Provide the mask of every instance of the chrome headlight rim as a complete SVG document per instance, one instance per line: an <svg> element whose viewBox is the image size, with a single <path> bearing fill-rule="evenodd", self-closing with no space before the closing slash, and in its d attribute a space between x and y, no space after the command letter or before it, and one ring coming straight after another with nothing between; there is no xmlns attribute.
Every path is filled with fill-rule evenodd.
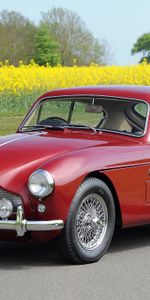
<svg viewBox="0 0 150 300"><path fill-rule="evenodd" d="M2 198L4 199L0 199L0 219L3 219L4 220L10 217L13 212L13 204L8 199Z"/></svg>
<svg viewBox="0 0 150 300"><path fill-rule="evenodd" d="M52 193L54 189L54 180L51 174L46 170L42 169L37 169L39 170L34 171L30 176L28 180L28 187L31 194L36 197L42 200L45 197L51 194L53 194ZM42 192L35 192L34 187L33 189L34 180L36 183L36 177L38 178L39 175L43 177L40 178L43 178L45 182L45 190ZM37 186L38 184L38 179L37 181ZM39 185L40 187L40 182Z"/></svg>

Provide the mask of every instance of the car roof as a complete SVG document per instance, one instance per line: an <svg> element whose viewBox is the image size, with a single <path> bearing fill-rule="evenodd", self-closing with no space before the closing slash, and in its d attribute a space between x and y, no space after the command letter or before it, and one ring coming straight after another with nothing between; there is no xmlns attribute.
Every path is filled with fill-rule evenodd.
<svg viewBox="0 0 150 300"><path fill-rule="evenodd" d="M142 100L144 100L150 103L150 86L139 86L109 85L100 85L102 86L97 86L77 87L67 88L63 89L59 89L51 91L49 91L40 96L38 100L44 98L54 97L65 96L73 96L77 95L86 96L88 95L95 96L113 97L124 98Z"/></svg>

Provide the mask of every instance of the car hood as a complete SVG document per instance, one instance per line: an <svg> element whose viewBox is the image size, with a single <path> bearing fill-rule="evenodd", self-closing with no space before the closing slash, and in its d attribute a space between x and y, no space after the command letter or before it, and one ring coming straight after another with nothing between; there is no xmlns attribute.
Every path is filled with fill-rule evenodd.
<svg viewBox="0 0 150 300"><path fill-rule="evenodd" d="M80 136L76 134L58 133L36 132L34 133L18 133L13 135L9 135L4 137L0 137L0 185L6 188L10 184L11 180L14 186L15 177L17 177L17 184L23 180L24 176L26 181L28 177L36 168L38 168L47 161L53 158L59 157L65 153L85 148L92 147L106 146L118 143L118 137L110 138L109 135L101 136L97 134L80 134ZM124 141L124 143L128 143L130 141Z"/></svg>

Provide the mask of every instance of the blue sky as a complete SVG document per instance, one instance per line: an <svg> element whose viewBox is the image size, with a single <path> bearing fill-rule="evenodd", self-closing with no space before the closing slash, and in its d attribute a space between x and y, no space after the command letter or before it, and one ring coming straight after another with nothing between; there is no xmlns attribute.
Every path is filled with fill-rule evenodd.
<svg viewBox="0 0 150 300"><path fill-rule="evenodd" d="M137 38L142 34L150 31L150 0L144 0L142 1L134 0L71 0L5 0L0 0L0 11L4 9L20 11L25 16L29 18L36 23L40 20L41 12L42 11L46 12L53 7L63 7L77 12L85 23L94 36L100 40L105 39L109 43L113 56L113 63L120 65L129 65L137 63L139 56L131 56L130 52L133 45Z"/></svg>

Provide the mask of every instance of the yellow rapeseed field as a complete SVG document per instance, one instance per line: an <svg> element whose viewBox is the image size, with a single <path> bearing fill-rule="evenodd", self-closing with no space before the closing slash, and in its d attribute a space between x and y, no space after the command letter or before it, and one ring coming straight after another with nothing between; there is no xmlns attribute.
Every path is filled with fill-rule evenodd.
<svg viewBox="0 0 150 300"><path fill-rule="evenodd" d="M10 133L15 132L24 115L26 114L34 100L43 92L49 90L68 87L79 86L115 84L130 85L150 85L150 66L144 62L143 64L131 66L107 66L101 67L96 65L92 65L89 67L79 67L75 66L71 67L64 67L60 66L54 67L46 66L48 67L38 66L33 61L30 65L26 66L21 63L19 67L10 66L6 60L5 64L0 63L0 134L4 135Z"/></svg>
<svg viewBox="0 0 150 300"><path fill-rule="evenodd" d="M79 67L75 66L71 67L64 67L60 66L54 67L47 66L47 67L37 65L33 63L27 66L22 64L18 67L11 66L5 65L0 64L0 95L4 94L15 95L20 96L24 94L29 94L35 92L41 92L58 88L62 88L76 86L99 85L111 84L144 85L150 85L150 65L144 63L140 65L128 66L107 66L101 67L96 65L92 65L89 67Z"/></svg>

